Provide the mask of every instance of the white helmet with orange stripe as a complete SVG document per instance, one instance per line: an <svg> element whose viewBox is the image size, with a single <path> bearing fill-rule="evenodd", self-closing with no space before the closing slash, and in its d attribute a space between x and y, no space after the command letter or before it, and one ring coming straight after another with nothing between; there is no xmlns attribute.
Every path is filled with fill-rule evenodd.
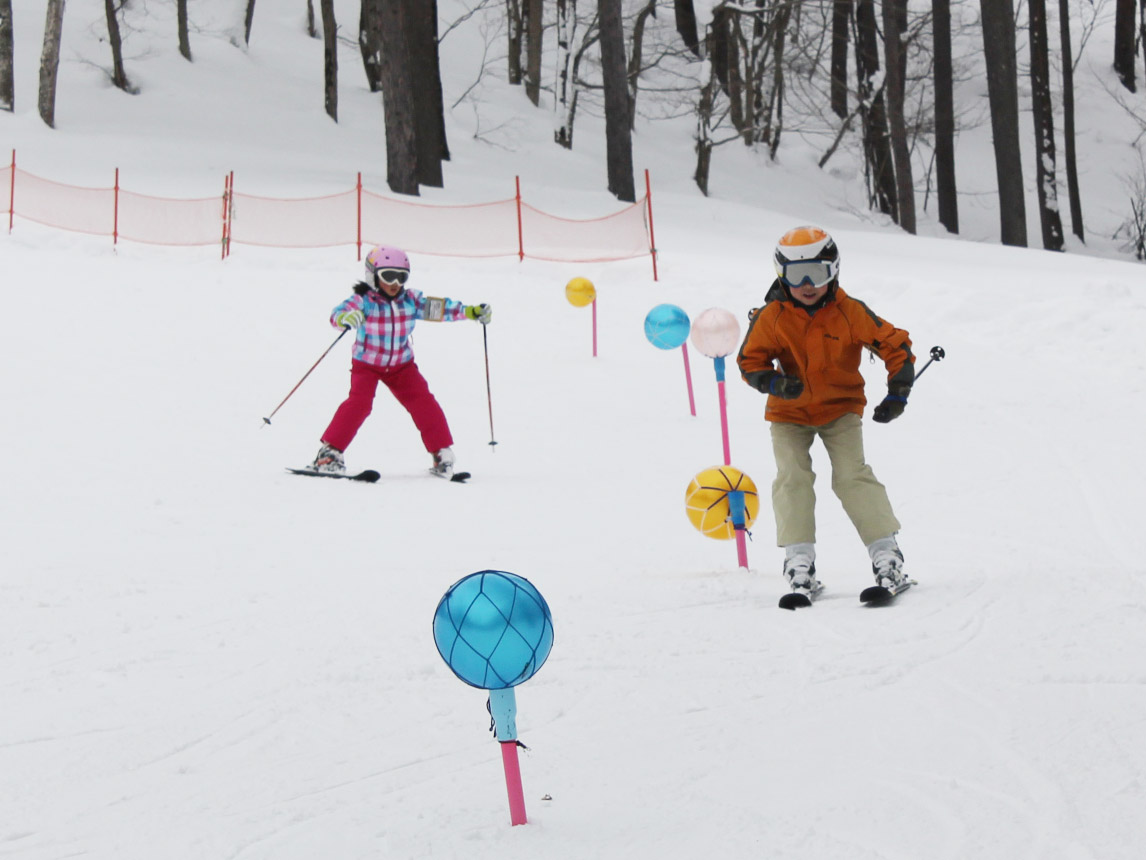
<svg viewBox="0 0 1146 860"><path fill-rule="evenodd" d="M780 238L776 246L774 257L775 270L782 283L790 288L808 284L818 287L831 283L839 274L839 253L835 242L827 232L815 226L802 226L791 229Z"/></svg>

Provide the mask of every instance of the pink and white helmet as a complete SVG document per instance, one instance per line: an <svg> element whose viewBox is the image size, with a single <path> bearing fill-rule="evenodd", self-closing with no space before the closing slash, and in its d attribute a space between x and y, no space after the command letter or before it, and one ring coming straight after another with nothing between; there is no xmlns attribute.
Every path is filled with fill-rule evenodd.
<svg viewBox="0 0 1146 860"><path fill-rule="evenodd" d="M367 281L372 285L377 284L375 276L377 271L387 269L403 270L409 273L410 267L408 256L403 250L385 246L377 246L367 254L365 262L365 272Z"/></svg>

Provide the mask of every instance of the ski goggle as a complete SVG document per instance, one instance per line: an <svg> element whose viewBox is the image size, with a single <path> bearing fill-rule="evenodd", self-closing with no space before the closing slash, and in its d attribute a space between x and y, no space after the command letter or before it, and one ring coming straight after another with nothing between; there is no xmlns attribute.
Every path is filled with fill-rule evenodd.
<svg viewBox="0 0 1146 860"><path fill-rule="evenodd" d="M819 260L802 260L783 263L777 262L777 270L782 281L791 288L801 287L807 284L817 288L827 285L835 278L838 271L838 260L829 261Z"/></svg>
<svg viewBox="0 0 1146 860"><path fill-rule="evenodd" d="M380 269L375 271L379 278L388 283L396 283L402 285L408 280L409 274L409 270L399 269Z"/></svg>

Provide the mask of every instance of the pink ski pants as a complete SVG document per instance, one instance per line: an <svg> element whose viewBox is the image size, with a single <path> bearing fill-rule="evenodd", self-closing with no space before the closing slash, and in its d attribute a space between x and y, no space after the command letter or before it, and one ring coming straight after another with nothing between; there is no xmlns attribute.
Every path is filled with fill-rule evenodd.
<svg viewBox="0 0 1146 860"><path fill-rule="evenodd" d="M433 453L452 445L452 436L444 413L414 361L392 369L384 369L356 360L352 360L350 393L340 406L322 437L322 441L340 450L345 451L371 412L378 384L382 382L409 413L421 435L426 451Z"/></svg>

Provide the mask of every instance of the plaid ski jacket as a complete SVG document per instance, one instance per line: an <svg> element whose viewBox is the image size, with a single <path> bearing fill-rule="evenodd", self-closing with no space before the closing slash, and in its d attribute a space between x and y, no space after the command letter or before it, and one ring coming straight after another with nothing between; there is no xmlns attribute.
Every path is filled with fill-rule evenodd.
<svg viewBox="0 0 1146 860"><path fill-rule="evenodd" d="M380 368L394 368L413 362L414 356L409 340L417 320L426 319L446 321L465 320L465 305L457 300L425 297L420 291L407 288L391 301L374 290L352 296L333 309L330 318L331 326L341 328L335 318L343 312L357 309L365 313L365 322L357 329L353 358Z"/></svg>

